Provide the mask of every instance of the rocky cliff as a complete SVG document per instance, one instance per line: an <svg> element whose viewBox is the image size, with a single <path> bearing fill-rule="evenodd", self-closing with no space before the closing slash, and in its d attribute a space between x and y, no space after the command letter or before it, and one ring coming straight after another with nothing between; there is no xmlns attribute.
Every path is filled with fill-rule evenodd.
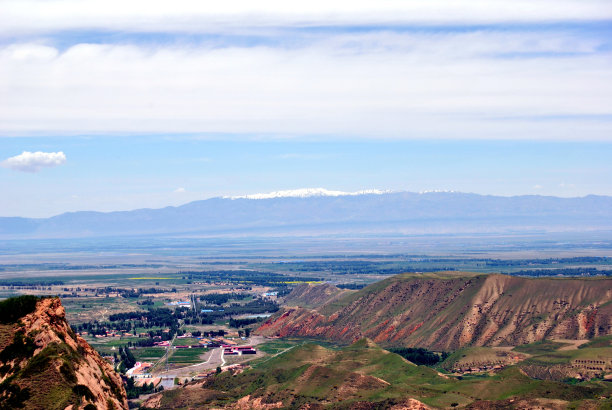
<svg viewBox="0 0 612 410"><path fill-rule="evenodd" d="M612 279L532 279L494 274L490 275L448 272L432 274L406 274L393 277L329 302L315 309L300 307L290 307L269 318L258 330L259 334L270 336L303 336L350 342L367 336L383 346L417 346L440 350L454 350L466 346L512 346L546 339L586 339L598 336L612 334Z"/></svg>
<svg viewBox="0 0 612 410"><path fill-rule="evenodd" d="M65 318L65 311L58 298L36 298L29 295L0 302L0 408L65 409L128 409L127 396L121 379L109 363L102 359L88 343L71 330Z"/></svg>

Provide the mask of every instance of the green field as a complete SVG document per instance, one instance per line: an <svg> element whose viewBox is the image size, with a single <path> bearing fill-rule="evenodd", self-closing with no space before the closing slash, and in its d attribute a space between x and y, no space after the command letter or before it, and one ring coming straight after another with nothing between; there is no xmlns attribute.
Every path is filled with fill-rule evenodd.
<svg viewBox="0 0 612 410"><path fill-rule="evenodd" d="M166 350L164 348L154 347L149 348L139 348L131 350L135 358L139 361L145 361L152 362L156 361L161 358L165 354Z"/></svg>
<svg viewBox="0 0 612 410"><path fill-rule="evenodd" d="M199 340L195 338L178 338L174 341L174 345L197 345L199 344Z"/></svg>
<svg viewBox="0 0 612 410"><path fill-rule="evenodd" d="M173 349L172 353L168 361L170 363L176 365L186 365L198 363L203 361L202 356L206 353L207 349L203 348L194 348L190 349L186 348L187 349Z"/></svg>

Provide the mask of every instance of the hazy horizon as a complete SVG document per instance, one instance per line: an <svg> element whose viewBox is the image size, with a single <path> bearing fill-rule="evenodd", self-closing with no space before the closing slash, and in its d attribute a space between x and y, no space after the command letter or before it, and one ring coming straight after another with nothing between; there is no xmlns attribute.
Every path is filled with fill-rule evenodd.
<svg viewBox="0 0 612 410"><path fill-rule="evenodd" d="M578 196L564 196L535 194L531 193L511 195L498 195L485 193L471 192L465 192L450 190L427 190L421 191L374 189L364 189L356 191L344 191L330 190L320 187L311 187L265 192L253 192L235 195L218 195L191 200L182 203L162 205L158 207L146 206L134 208L103 210L90 209L70 210L46 216L0 215L0 218L22 218L43 219L61 215L66 213L77 212L98 212L102 213L125 212L144 210L155 210L170 207L180 207L196 201L204 201L214 199L225 199L236 200L240 199L259 200L282 198L297 198L350 196L367 195L378 195L403 193L416 194L447 193L473 195L485 197L496 197L507 198L533 196L546 197L564 199L578 199L592 196L607 197L612 197L612 195L605 195L589 194ZM314 191L307 193L303 191Z"/></svg>

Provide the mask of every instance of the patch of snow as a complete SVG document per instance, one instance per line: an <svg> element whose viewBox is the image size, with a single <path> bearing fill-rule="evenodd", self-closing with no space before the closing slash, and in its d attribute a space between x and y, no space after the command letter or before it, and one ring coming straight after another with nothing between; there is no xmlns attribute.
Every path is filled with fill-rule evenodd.
<svg viewBox="0 0 612 410"><path fill-rule="evenodd" d="M323 196L351 196L372 194L377 195L388 193L392 191L386 191L374 189L355 191L357 192L349 192L329 190L322 188L303 188L301 189L277 191L266 193L261 193L238 196L226 196L222 198L237 199L268 199L286 197L294 197L301 198Z"/></svg>
<svg viewBox="0 0 612 410"><path fill-rule="evenodd" d="M454 193L457 191L451 190L444 190L436 189L434 190L428 190L420 191L419 194L437 193Z"/></svg>

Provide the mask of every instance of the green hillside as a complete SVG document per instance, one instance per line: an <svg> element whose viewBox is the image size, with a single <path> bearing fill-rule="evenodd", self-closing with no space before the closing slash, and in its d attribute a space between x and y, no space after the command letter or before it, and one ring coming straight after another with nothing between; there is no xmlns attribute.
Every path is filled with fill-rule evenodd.
<svg viewBox="0 0 612 410"><path fill-rule="evenodd" d="M605 406L610 400L600 398L612 395L612 385L595 380L590 382L570 383L548 380L539 380L529 377L517 366L510 366L497 373L458 377L440 373L433 368L415 365L381 348L368 339L363 339L351 345L338 350L327 349L317 344L309 343L291 349L282 354L262 362L251 369L238 374L225 372L206 380L186 386L180 393L164 392L158 402L161 408L176 408L178 399L182 401L180 407L226 407L238 402L245 406L268 404L297 409L309 403L324 408L385 408L405 403L411 398L435 408L477 406L489 403L508 404L514 402L530 405L552 403L561 404L565 407L584 405Z"/></svg>

